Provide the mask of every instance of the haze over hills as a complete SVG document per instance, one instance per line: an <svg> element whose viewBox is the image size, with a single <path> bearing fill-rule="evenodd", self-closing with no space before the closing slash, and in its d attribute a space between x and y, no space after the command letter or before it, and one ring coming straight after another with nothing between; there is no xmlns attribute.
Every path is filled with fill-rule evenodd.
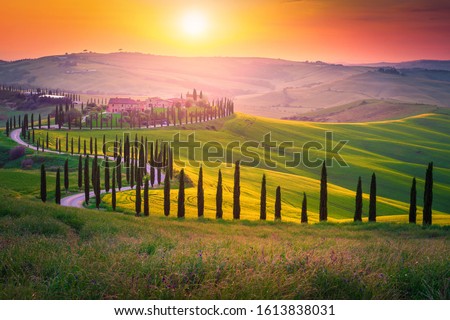
<svg viewBox="0 0 450 320"><path fill-rule="evenodd" d="M226 57L196 58L168 57L136 53L114 53L108 54L80 53L67 55L44 57L37 59L0 63L0 83L15 84L34 87L57 88L82 93L101 94L107 96L148 96L177 97L194 88L201 90L213 98L225 96L234 98L237 111L253 114L278 118L289 117L326 108L334 107L369 99L397 101L404 103L420 104L450 108L450 61L419 61L394 64L380 64L368 66L348 66L315 62L301 62L264 58L230 58ZM379 69L380 66L392 66L398 69L398 73Z"/></svg>

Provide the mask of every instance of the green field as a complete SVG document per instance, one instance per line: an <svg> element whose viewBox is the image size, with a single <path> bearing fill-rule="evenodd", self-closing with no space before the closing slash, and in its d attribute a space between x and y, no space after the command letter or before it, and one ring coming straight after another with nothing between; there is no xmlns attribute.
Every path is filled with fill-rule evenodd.
<svg viewBox="0 0 450 320"><path fill-rule="evenodd" d="M241 192L242 212L240 221L232 221L233 166L221 164L224 181L224 220L214 220L215 189L218 168L204 167L205 219L196 219L196 196L197 166L185 167L189 179L193 181L186 190L186 219L176 219L177 182L173 181L171 215L165 218L162 208L162 190L157 188L150 191L150 217L134 217L134 191L118 193L118 212L111 212L109 194L104 195L101 210L82 210L54 205L55 170L68 158L70 169L70 193L77 192L77 157L39 153L28 149L26 155L16 160L9 159L8 153L16 144L2 134L0 140L0 297L4 299L449 299L450 239L449 229L450 221L448 193L450 189L449 148L449 116L445 114L428 114L401 120L361 124L327 124L274 120L238 114L231 117L175 129L171 128L130 131L149 138L167 140L180 131L182 138L195 131L196 137L201 142L215 140L219 142L258 140L270 130L273 140L281 141L285 136L301 146L307 140L323 141L325 131L333 131L336 139L350 140L341 154L350 167L329 166L329 223L318 223L319 168L296 167L288 168L282 166L282 156L274 156L277 168L241 166ZM421 207L418 211L418 225L407 224L409 189L412 176L418 177L418 204L421 205L425 170L428 161L435 161L433 227L421 227ZM363 177L365 193L373 170L378 174L378 223L353 223L355 187L359 174ZM268 221L258 221L260 180L264 172L268 177ZM112 140L119 131L101 130L71 130L70 135L84 139L94 136L101 141L103 133ZM44 205L39 199L39 169L42 162L47 166L48 201ZM282 222L273 222L274 193L277 185L282 185ZM309 226L299 224L301 195L304 190L308 195ZM65 139L65 131L50 131L50 144L53 148L56 136ZM26 159L33 159L32 167L24 170L20 164ZM368 196L364 194L364 212L367 216ZM246 159L235 150L233 160ZM313 156L324 157L323 151L316 151ZM36 131L36 137L45 135L47 131ZM180 157L186 161L186 151ZM195 157L203 155L200 149Z"/></svg>
<svg viewBox="0 0 450 320"><path fill-rule="evenodd" d="M435 223L450 224L450 199L447 195L450 190L450 169L448 164L449 152L450 117L445 114L426 114L399 120L357 124L328 124L275 120L239 114L230 118L217 120L206 123L185 126L184 130L169 128L154 130L140 130L130 131L132 137L136 134L146 136L149 140L160 139L170 141L175 133L180 133L183 140L189 134L195 132L196 139L202 142L216 141L224 145L230 141L236 140L242 142L252 140L261 141L266 132L271 132L273 140L281 142L287 137L294 142L296 148L286 150L288 154L300 150L305 141L318 141L324 143L325 131L333 131L335 140L350 140L340 153L349 167L340 167L334 162L332 167L328 168L329 188L329 216L331 221L348 221L353 218L354 208L354 197L358 176L362 176L364 196L364 213L368 208L368 195L371 172L377 173L378 191L378 209L379 221L406 222L409 203L409 190L412 178L416 176L418 183L418 205L422 205L422 197L426 164L430 161L434 161L434 200L433 204ZM319 168L309 168L303 165L290 168L284 166L284 158L276 154L273 158L278 167L269 168L262 164L255 167L242 165L241 183L242 219L256 220L259 216L259 194L261 177L264 172L267 176L269 217L273 210L275 188L279 185L282 187L283 220L291 221L299 219L301 195L305 190L308 196L308 211L311 221L318 221ZM206 217L215 217L214 205L215 189L218 168L204 167L204 178L206 198ZM224 177L224 201L225 219L231 219L233 176L233 168L225 163L221 165ZM87 139L91 136L97 137L100 142L104 133L108 140L113 140L118 131L75 131L69 133L77 138ZM186 189L187 199L187 217L196 217L196 186ZM153 190L150 195L153 199L151 211L161 216L162 190ZM119 207L125 210L133 208L133 191L120 195ZM189 177L195 182L197 178L198 168L188 165L185 169ZM65 138L65 131L51 131L50 136L50 143L53 147L56 137ZM310 152L314 157L323 158L325 153L321 150ZM233 160L247 159L234 149ZM203 150L197 150L195 158L200 159ZM251 150L262 156L262 148ZM43 136L47 133L36 131L36 137ZM181 159L187 158L186 151L181 151ZM110 196L106 195L104 199L107 204L110 200ZM173 196L175 201L176 193L175 189Z"/></svg>
<svg viewBox="0 0 450 320"><path fill-rule="evenodd" d="M0 189L0 299L449 299L449 228L436 226L425 228L416 225L384 223L370 224L343 224L323 223L311 225L250 221L181 220L153 215L147 218L137 218L132 215L92 210L81 210L59 207L50 203L44 205L12 193L6 189Z"/></svg>

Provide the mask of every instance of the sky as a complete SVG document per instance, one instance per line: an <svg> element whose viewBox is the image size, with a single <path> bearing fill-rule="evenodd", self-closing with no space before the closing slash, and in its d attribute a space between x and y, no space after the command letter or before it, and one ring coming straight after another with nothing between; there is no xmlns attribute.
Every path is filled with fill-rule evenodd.
<svg viewBox="0 0 450 320"><path fill-rule="evenodd" d="M125 51L178 56L242 56L279 58L301 61L307 60L346 63L394 62L421 59L450 59L450 1L434 0L381 0L373 1L351 0L224 0L167 0L163 1L141 0L11 0L2 1L0 15L0 60L13 60L84 51L109 52Z"/></svg>

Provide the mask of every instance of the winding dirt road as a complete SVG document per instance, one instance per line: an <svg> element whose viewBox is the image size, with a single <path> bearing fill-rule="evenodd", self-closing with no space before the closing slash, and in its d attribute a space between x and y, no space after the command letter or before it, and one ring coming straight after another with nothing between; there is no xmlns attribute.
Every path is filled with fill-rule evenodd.
<svg viewBox="0 0 450 320"><path fill-rule="evenodd" d="M85 208L84 205L85 195L83 191L82 193L78 193L67 196L61 199L61 204L62 206L78 208ZM10 132L10 138L17 143L31 149L36 150L36 147L31 145L27 142L23 141L20 135L22 129L16 129ZM38 151L56 154L72 156L79 156L79 154L75 155L76 154L72 155L69 153L54 151L55 150L44 149L44 151L40 147ZM124 191L131 190L131 187L127 186L128 187L122 187L120 191ZM164 174L165 173L161 172L161 181L164 181ZM93 191L90 194L90 198L96 197ZM151 171L150 170L150 166L151 165L147 164L147 172ZM107 194L106 190L101 190L100 193L103 194ZM111 160L115 160L112 156L107 158ZM158 184L155 184L154 187L158 186Z"/></svg>

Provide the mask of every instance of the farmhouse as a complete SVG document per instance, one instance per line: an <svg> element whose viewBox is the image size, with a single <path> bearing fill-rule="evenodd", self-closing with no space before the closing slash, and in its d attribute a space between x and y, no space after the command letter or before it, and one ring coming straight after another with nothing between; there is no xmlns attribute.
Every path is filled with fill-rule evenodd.
<svg viewBox="0 0 450 320"><path fill-rule="evenodd" d="M145 103L144 101L136 100L128 98L111 98L108 103L107 112L118 112L135 110L139 110L144 111L145 109Z"/></svg>
<svg viewBox="0 0 450 320"><path fill-rule="evenodd" d="M167 108L169 108L173 106L173 101L172 103L171 99L166 100L159 97L152 97L147 100L147 103L148 107Z"/></svg>

